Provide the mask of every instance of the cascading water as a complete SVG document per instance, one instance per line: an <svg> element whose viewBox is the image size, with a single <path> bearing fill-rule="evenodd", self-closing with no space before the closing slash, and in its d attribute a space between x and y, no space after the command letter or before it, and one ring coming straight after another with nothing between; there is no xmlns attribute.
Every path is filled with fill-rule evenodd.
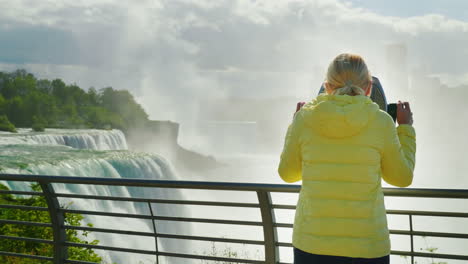
<svg viewBox="0 0 468 264"><path fill-rule="evenodd" d="M54 130L50 129L51 133L35 133L22 130L19 134L5 133L0 133L0 171L4 173L46 175L125 178L168 179L175 180L176 176L170 164L163 158L155 154L137 153L124 150L111 150L127 148L126 140L122 132L117 130L106 131L92 130ZM93 195L110 195L114 196L151 198L174 197L181 194L174 190L170 192L145 188L134 188L85 185L54 184L55 191L62 193L73 193ZM149 214L148 204L76 199L60 199L60 203L74 209L89 210L99 210L132 214ZM129 229L152 233L152 226L149 221L127 218L116 221L105 217L87 216L85 221L101 228ZM119 240L112 236L101 234L93 233L87 239L99 239L102 245L154 250L154 238L148 239L135 239L131 237ZM127 255L120 255L107 252L96 251L110 263L133 263ZM2 182L11 189L20 190L30 190L29 183L17 182ZM160 214L172 215L173 208L158 205L152 208ZM160 224L159 228L167 232L172 232L176 225ZM154 263L154 257L149 256L141 258L139 263Z"/></svg>
<svg viewBox="0 0 468 264"><path fill-rule="evenodd" d="M100 130L90 129L82 130L76 129L72 130L58 129L47 129L47 133L39 132L35 132L30 129L19 129L18 133L0 132L0 145L7 144L27 144L50 145L63 145L78 149L107 150L123 150L128 149L125 136L121 130Z"/></svg>

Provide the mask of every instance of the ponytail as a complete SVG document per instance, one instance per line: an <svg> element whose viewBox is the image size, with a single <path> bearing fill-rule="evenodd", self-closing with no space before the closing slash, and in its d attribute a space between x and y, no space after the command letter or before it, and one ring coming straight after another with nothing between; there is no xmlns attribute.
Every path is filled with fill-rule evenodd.
<svg viewBox="0 0 468 264"><path fill-rule="evenodd" d="M338 88L333 90L332 94L337 95L352 95L350 96L359 95L365 95L365 91L360 87L350 84L352 85L345 85L344 87Z"/></svg>
<svg viewBox="0 0 468 264"><path fill-rule="evenodd" d="M337 56L331 63L328 69L327 76L327 80L326 80L332 89L331 94L338 95L348 95L352 96L359 95L365 95L364 89L368 86L371 81L371 76L363 59L358 55L345 53Z"/></svg>

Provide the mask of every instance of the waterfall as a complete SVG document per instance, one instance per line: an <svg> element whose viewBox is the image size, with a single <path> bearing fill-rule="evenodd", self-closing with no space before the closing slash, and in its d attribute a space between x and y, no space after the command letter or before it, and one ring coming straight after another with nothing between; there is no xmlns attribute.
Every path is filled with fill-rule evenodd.
<svg viewBox="0 0 468 264"><path fill-rule="evenodd" d="M126 140L123 133L118 130L105 131L95 130L69 130L47 129L48 133L35 133L23 129L17 134L0 132L0 173L72 176L116 178L135 178L176 180L177 176L169 162L161 156L153 154L132 152L127 150L113 150L127 148ZM65 184L53 184L55 191L59 193L71 193L93 195L173 199L182 199L182 194L177 190L91 185ZM148 204L124 202L60 198L58 203L71 209L98 211L133 214L150 214ZM127 218L114 219L102 216L85 216L85 223L92 223L95 227L132 230L146 232L153 232L152 223L148 220ZM154 250L154 238L150 237L118 236L94 232L87 236L88 240L99 239L101 245ZM134 259L127 255L111 252L96 250L109 263L134 263ZM152 205L152 210L159 215L175 215L180 214L172 205ZM191 227L167 223L158 223L158 229L168 233L174 233ZM29 183L21 182L1 182L14 190L30 190ZM154 256L139 256L138 263L154 263Z"/></svg>
<svg viewBox="0 0 468 264"><path fill-rule="evenodd" d="M35 132L30 129L19 129L18 133L8 133L2 132L0 135L0 145L11 144L26 144L49 145L63 145L79 149L106 150L124 150L128 148L125 136L121 130L104 130L90 129L80 130L76 129L72 130L66 129L47 129L46 132Z"/></svg>

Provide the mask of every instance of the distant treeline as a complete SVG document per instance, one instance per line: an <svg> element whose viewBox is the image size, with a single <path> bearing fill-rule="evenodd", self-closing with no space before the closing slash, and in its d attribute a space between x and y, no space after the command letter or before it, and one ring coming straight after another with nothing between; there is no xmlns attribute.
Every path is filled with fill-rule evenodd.
<svg viewBox="0 0 468 264"><path fill-rule="evenodd" d="M45 127L54 128L92 128L107 129L116 128L125 130L131 127L142 126L148 121L148 115L127 90L115 90L109 87L98 90L91 88L86 91L75 84L66 84L60 79L51 80L43 79L38 79L32 74L24 70L17 70L13 72L0 72L0 130L15 132L17 127L31 127L37 131L43 131Z"/></svg>

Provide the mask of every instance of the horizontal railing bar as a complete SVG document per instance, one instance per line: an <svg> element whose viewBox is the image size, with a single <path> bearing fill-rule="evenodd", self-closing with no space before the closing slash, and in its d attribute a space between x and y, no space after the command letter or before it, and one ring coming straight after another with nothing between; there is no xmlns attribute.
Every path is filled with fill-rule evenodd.
<svg viewBox="0 0 468 264"><path fill-rule="evenodd" d="M32 175L6 174L1 174L0 179L18 181L39 181L55 183L86 184L109 185L137 186L146 187L182 188L199 189L233 190L246 191L255 191L260 190L276 192L297 192L301 189L299 185L273 184L232 183L226 182L205 182L183 181L167 181L155 180L102 178L78 177L54 176ZM425 197L442 198L468 198L468 190L454 189L423 189L383 188L384 192L387 196Z"/></svg>
<svg viewBox="0 0 468 264"><path fill-rule="evenodd" d="M468 218L468 213L451 212L429 211L423 211L401 210L386 210L387 214L403 215L407 215L430 216L451 217ZM273 205L272 207L275 209L288 209L292 210L296 209L296 205Z"/></svg>
<svg viewBox="0 0 468 264"><path fill-rule="evenodd" d="M452 217L467 218L468 218L468 213L451 212L431 211L423 211L403 210L386 210L387 214L403 215L407 215L430 216ZM275 209L288 209L292 210L296 209L296 205L273 205L271 206Z"/></svg>
<svg viewBox="0 0 468 264"><path fill-rule="evenodd" d="M428 216L451 217L468 218L468 213L444 212L419 211L403 210L388 210L386 214L409 215ZM69 213L85 214L96 215L111 216L132 218L147 219L152 219L152 217L148 215L125 214L119 213L103 212L95 211L77 210L65 209L61 209L62 212ZM31 210L37 210L46 211L48 208L38 207L34 207L10 205L0 205L0 208L11 208Z"/></svg>
<svg viewBox="0 0 468 264"><path fill-rule="evenodd" d="M220 224L237 225L258 226L263 226L262 222L249 221L229 220L208 219L200 218L195 218L175 217L154 216L153 219L163 221L169 221L186 222L207 223Z"/></svg>
<svg viewBox="0 0 468 264"><path fill-rule="evenodd" d="M447 233L429 232L413 231L412 234L415 236L427 236L436 237L455 238L468 238L468 234ZM411 235L410 231L400 230L390 230L390 234L407 235ZM292 247L292 243L281 242L277 242L276 246L287 247Z"/></svg>
<svg viewBox="0 0 468 264"><path fill-rule="evenodd" d="M151 202L149 203L168 204L190 205L209 206L234 207L257 208L259 208L259 205L254 203L243 203L223 202L219 202L197 201L181 201L175 200L155 199L151 199L147 201Z"/></svg>
<svg viewBox="0 0 468 264"><path fill-rule="evenodd" d="M293 228L293 224L285 223L274 223L274 227L285 228Z"/></svg>
<svg viewBox="0 0 468 264"><path fill-rule="evenodd" d="M160 233L155 236L161 238L176 239L193 240L208 241L215 242L236 243L258 245L264 245L264 241L252 240L231 239L225 238L206 237L194 236L181 235L169 234L162 234ZM155 234L151 232L142 232L123 230L106 229L100 228L90 227L68 226L68 225L63 228L74 230L88 231L109 233L130 235L143 236L154 237Z"/></svg>
<svg viewBox="0 0 468 264"><path fill-rule="evenodd" d="M464 260L468 260L468 255L461 255L445 254L431 253L417 252L397 251L391 251L392 256L393 255L410 256L422 257L431 258L450 259Z"/></svg>
<svg viewBox="0 0 468 264"><path fill-rule="evenodd" d="M265 243L264 241L254 240L235 239L221 238L210 237L190 236L183 235L163 234L157 234L156 237L160 238L177 239L190 240L207 241L214 242L235 243L243 244L258 245L264 245Z"/></svg>
<svg viewBox="0 0 468 264"><path fill-rule="evenodd" d="M0 223L7 224L11 224L26 225L35 226L48 227L52 227L52 224L48 223L31 222L25 221L10 220L0 219Z"/></svg>
<svg viewBox="0 0 468 264"><path fill-rule="evenodd" d="M243 259L238 259L221 257L211 256L196 255L188 254L175 253L165 252L158 252L159 257L160 256L171 257L182 258L195 259L206 260L224 262L246 263L260 264L264 264L266 262L264 261L255 260Z"/></svg>
<svg viewBox="0 0 468 264"><path fill-rule="evenodd" d="M104 250L118 251L121 252L134 253L141 254L154 255L158 253L157 251L151 250L129 249L131 248L114 247L98 245L86 244L79 243L65 242L64 245L69 247L88 248Z"/></svg>
<svg viewBox="0 0 468 264"><path fill-rule="evenodd" d="M450 233L436 232L416 231L398 230L389 230L390 234L406 235L421 236L439 237L450 238L457 238L468 239L468 234L456 233Z"/></svg>
<svg viewBox="0 0 468 264"><path fill-rule="evenodd" d="M391 255L415 256L424 257L438 258L447 259L451 259L468 260L468 256L464 255L458 255L440 254L432 253L416 252L396 251L391 251ZM279 242L281 243L277 243L277 246L286 247L293 247L292 243L285 243Z"/></svg>
<svg viewBox="0 0 468 264"><path fill-rule="evenodd" d="M76 243L66 242L64 246L75 247L82 247L86 248L106 250L124 252L141 254L154 255L156 254L160 256L173 257L183 258L198 259L208 260L223 261L232 262L253 263L263 263L263 261L259 261L244 259L225 258L208 256L196 255L185 254L165 252L160 252L149 250L140 250L124 248L119 247L115 247L96 245Z"/></svg>
<svg viewBox="0 0 468 264"><path fill-rule="evenodd" d="M146 219L151 220L153 216L147 215L131 214L106 212L98 211L80 210L66 209L59 209L59 211L64 213L81 214L92 215L107 216L111 216L125 218L131 218Z"/></svg>
<svg viewBox="0 0 468 264"><path fill-rule="evenodd" d="M412 256L419 256L421 255L419 253L415 253L399 251L393 251L392 250L391 255L395 255ZM280 264L292 264L294 263L282 262L277 263ZM422 257L429 257L436 258L438 257L432 255L430 256L420 256ZM442 258L445 259L460 259L458 258ZM459 257L459 255L449 255L450 256L454 256ZM446 256L448 256L447 255L443 255ZM465 256L460 256L463 257ZM426 254L425 252L424 254Z"/></svg>
<svg viewBox="0 0 468 264"><path fill-rule="evenodd" d="M11 209L29 210L34 211L48 211L48 208L44 207L28 206L18 205L0 204L0 208Z"/></svg>
<svg viewBox="0 0 468 264"><path fill-rule="evenodd" d="M24 191L6 190L0 190L0 194L11 194L26 195L30 195L43 196L43 193L41 192L28 191ZM1 176L0 174L0 178L1 180Z"/></svg>
<svg viewBox="0 0 468 264"><path fill-rule="evenodd" d="M273 204L272 207L274 209L294 209L292 210L296 209L296 205L283 205L279 204L277 205Z"/></svg>
<svg viewBox="0 0 468 264"><path fill-rule="evenodd" d="M435 237L456 238L461 238L463 239L468 238L468 234L450 233L434 232L416 231L410 232L412 231L400 230L394 230L390 229L388 233L395 235L409 235L413 234L415 236L426 236ZM277 246L291 246L290 242L289 245L287 243L277 243ZM287 227L284 225L290 225L288 224L276 224L276 226L281 227ZM291 226L286 226L288 227L292 227L292 223Z"/></svg>
<svg viewBox="0 0 468 264"><path fill-rule="evenodd" d="M76 226L65 225L64 227L65 229L74 230L86 231L95 232L109 233L116 234L132 235L139 236L145 236L154 237L154 233L152 232L148 232L134 231L124 230L108 229L92 227Z"/></svg>
<svg viewBox="0 0 468 264"><path fill-rule="evenodd" d="M215 219L193 218L178 217L158 216L141 215L129 214L116 213L93 211L79 210L61 209L62 212L68 213L85 214L94 215L111 216L133 218L147 219L151 219L165 221L191 222L208 223L224 224L241 225L246 225L263 226L262 222L247 221L231 220Z"/></svg>
<svg viewBox="0 0 468 264"><path fill-rule="evenodd" d="M276 246L281 247L293 247L293 244L292 243L282 242L278 242L277 241Z"/></svg>
<svg viewBox="0 0 468 264"><path fill-rule="evenodd" d="M385 196L388 197L392 196L405 197L428 198L447 198L464 199L468 198L468 189L436 189L414 188L382 188Z"/></svg>
<svg viewBox="0 0 468 264"><path fill-rule="evenodd" d="M23 241L33 242L40 243L50 244L54 244L54 241L50 240L41 239L35 238L19 237L13 236L0 235L0 239L16 240Z"/></svg>
<svg viewBox="0 0 468 264"><path fill-rule="evenodd" d="M260 190L274 192L288 192L297 193L300 189L300 185L280 184L269 184L247 183L217 182L195 181L158 180L139 179L90 177L82 177L35 175L5 174L0 174L0 180L23 181L32 181L50 183L81 184L120 186L151 187L160 188L198 189L211 190L240 191L256 191Z"/></svg>
<svg viewBox="0 0 468 264"><path fill-rule="evenodd" d="M202 259L209 260L228 261L233 262L256 263L263 263L262 261L258 261L250 262L250 260L221 258L196 255L180 254L176 253L160 252L144 250L137 250L124 248L95 245L75 243L65 242L66 246L77 247L83 247L97 249L116 251L132 253L144 254L148 254L153 255L157 253L160 256L179 257L183 258ZM415 256L419 257L436 258L447 259L468 260L468 256L463 255L441 254L431 253L417 252L395 251L391 251L391 255ZM277 243L278 246L287 247L292 247L292 243ZM4 252L0 252L0 256L1 254Z"/></svg>
<svg viewBox="0 0 468 264"><path fill-rule="evenodd" d="M98 264L100 263L92 262L85 261L73 260L65 260L64 263L69 264Z"/></svg>
<svg viewBox="0 0 468 264"><path fill-rule="evenodd" d="M430 211L422 211L402 210L387 210L387 214L406 215L430 216L450 217L468 218L468 213L450 212Z"/></svg>
<svg viewBox="0 0 468 264"><path fill-rule="evenodd" d="M35 255L31 255L18 253L8 252L0 251L0 255L6 256L10 256L24 258L38 259L40 260L53 261L53 258L51 257Z"/></svg>
<svg viewBox="0 0 468 264"><path fill-rule="evenodd" d="M92 199L99 200L120 201L152 203L165 204L193 205L212 206L235 207L239 207L258 208L260 205L253 203L243 203L221 202L197 201L170 200L166 199L154 199L144 198L122 197L94 195L65 194L67 193L56 193L56 197L67 198Z"/></svg>
<svg viewBox="0 0 468 264"><path fill-rule="evenodd" d="M431 236L438 237L457 238L468 238L468 234L449 233L435 232L415 231L414 230L411 234L411 231L401 230L389 230L390 234L401 235L410 235L412 234L418 236ZM276 226L274 227L289 228L293 228L293 224L279 223L278 223L274 225Z"/></svg>
<svg viewBox="0 0 468 264"><path fill-rule="evenodd" d="M0 174L0 180L21 181L30 181L50 183L83 184L106 185L132 186L147 187L173 188L190 189L220 190L235 191L262 191L275 192L298 193L301 187L300 185L282 184L237 183L227 182L186 181L157 180L139 179L109 178L85 177L54 176L40 175L7 174ZM416 197L427 198L468 198L468 190L460 189L435 189L413 188L382 188L386 197L387 196Z"/></svg>

